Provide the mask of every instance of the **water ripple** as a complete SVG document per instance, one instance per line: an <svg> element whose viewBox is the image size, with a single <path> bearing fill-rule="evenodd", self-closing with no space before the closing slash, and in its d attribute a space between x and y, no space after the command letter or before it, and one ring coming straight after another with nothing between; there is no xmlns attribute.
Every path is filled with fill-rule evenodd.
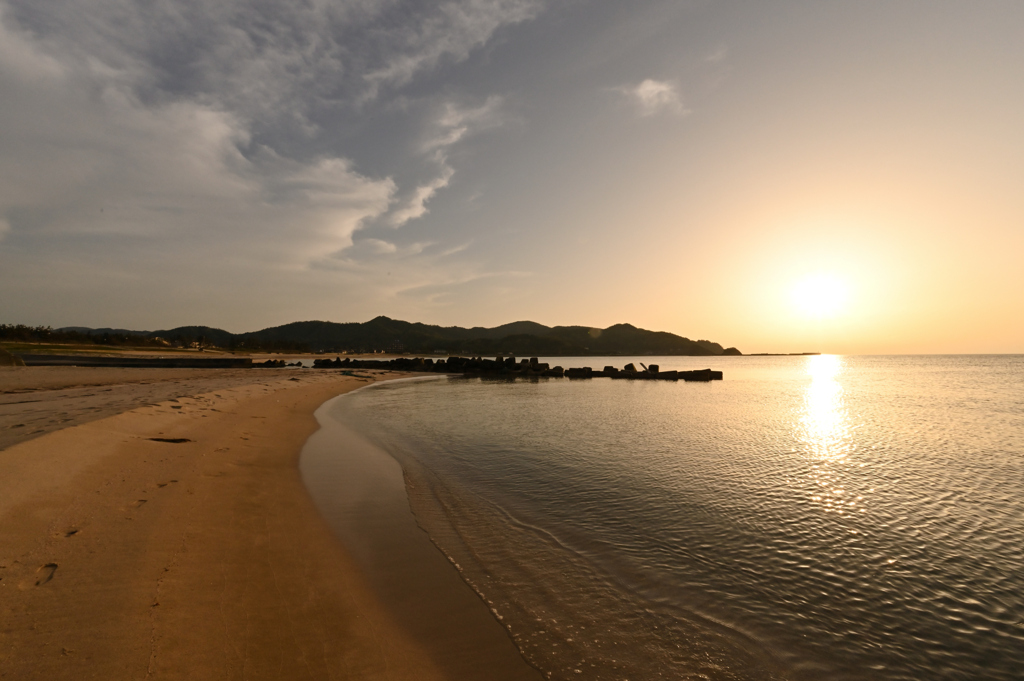
<svg viewBox="0 0 1024 681"><path fill-rule="evenodd" d="M727 380L708 385L594 380L498 384L459 379L443 384L396 384L363 391L344 404L344 415L400 460L411 480L411 502L421 522L501 619L528 658L555 679L764 679L1018 679L1024 666L1024 469L1020 442L1024 427L1024 358L1020 357L721 358ZM662 367L690 368L687 358L661 358Z"/></svg>

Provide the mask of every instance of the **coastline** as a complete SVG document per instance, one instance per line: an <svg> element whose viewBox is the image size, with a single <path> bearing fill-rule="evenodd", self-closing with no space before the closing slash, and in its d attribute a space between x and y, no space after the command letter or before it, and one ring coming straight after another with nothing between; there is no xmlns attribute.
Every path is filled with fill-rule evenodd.
<svg viewBox="0 0 1024 681"><path fill-rule="evenodd" d="M76 419L63 414L70 426L43 433L0 450L0 678L35 679L109 678L282 679L295 678L448 679L422 644L401 625L376 594L364 574L316 508L301 479L298 463L303 445L319 427L312 413L330 398L365 384L366 380L334 373L260 370L225 388L191 371L193 396L174 398L92 420L86 398ZM50 390L72 389L73 385L50 380ZM0 391L10 394L5 376L0 376Z"/></svg>
<svg viewBox="0 0 1024 681"><path fill-rule="evenodd" d="M299 468L314 503L367 577L369 583L399 625L424 646L447 679L488 679L492 681L540 681L544 676L524 658L496 611L465 581L457 564L436 545L413 513L408 488L415 483L406 477L401 464L344 420L335 417L352 395L344 394L327 401L315 414L322 427L306 441ZM384 381L390 383L409 381L437 381L440 377L428 376Z"/></svg>

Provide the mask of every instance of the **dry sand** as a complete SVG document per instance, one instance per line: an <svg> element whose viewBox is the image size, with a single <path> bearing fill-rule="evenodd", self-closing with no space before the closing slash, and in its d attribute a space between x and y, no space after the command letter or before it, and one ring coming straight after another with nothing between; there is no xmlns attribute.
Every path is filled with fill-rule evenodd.
<svg viewBox="0 0 1024 681"><path fill-rule="evenodd" d="M47 433L129 411L135 408L223 389L304 376L300 370L257 369L224 370L219 369L121 368L69 367L0 367L0 450Z"/></svg>
<svg viewBox="0 0 1024 681"><path fill-rule="evenodd" d="M0 507L0 677L7 679L451 679L425 645L396 621L314 507L301 480L297 463L304 442L318 427L312 413L324 400L368 382L334 372L31 368L0 368Z"/></svg>

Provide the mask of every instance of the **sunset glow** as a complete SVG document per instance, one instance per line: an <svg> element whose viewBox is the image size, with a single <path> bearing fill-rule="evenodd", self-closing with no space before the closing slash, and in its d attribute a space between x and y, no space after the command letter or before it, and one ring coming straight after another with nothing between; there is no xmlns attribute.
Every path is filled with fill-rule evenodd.
<svg viewBox="0 0 1024 681"><path fill-rule="evenodd" d="M718 342L746 353L809 350L842 354L937 353L1014 353L1024 351L1024 200L1024 115L1023 3L865 3L861 2L693 3L673 1L550 3L539 0L457 0L443 4L370 1L358 13L335 1L281 5L230 0L231 12L208 0L183 20L173 3L0 0L0 80L2 145L0 162L0 322L151 330L206 323L238 334L303 319L361 323L378 316L444 326L492 327L518 320L604 329L620 323Z"/></svg>

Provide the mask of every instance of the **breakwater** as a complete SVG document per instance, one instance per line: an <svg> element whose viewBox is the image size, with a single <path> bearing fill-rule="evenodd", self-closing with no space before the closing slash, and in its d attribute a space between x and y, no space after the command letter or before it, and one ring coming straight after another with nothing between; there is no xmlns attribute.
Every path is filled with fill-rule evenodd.
<svg viewBox="0 0 1024 681"><path fill-rule="evenodd" d="M590 367L568 368L539 362L537 358L522 359L518 360L514 357L498 357L492 360L479 357L452 357L436 360L429 358L397 358L389 360L367 360L337 357L333 360L325 358L314 360L313 368L328 369L370 369L446 373L461 373L465 375L516 378L544 377L578 379L606 378L632 380L701 381L723 380L723 372L709 369L682 371L661 371L659 365L627 364L621 369L613 366L606 366L599 370Z"/></svg>

